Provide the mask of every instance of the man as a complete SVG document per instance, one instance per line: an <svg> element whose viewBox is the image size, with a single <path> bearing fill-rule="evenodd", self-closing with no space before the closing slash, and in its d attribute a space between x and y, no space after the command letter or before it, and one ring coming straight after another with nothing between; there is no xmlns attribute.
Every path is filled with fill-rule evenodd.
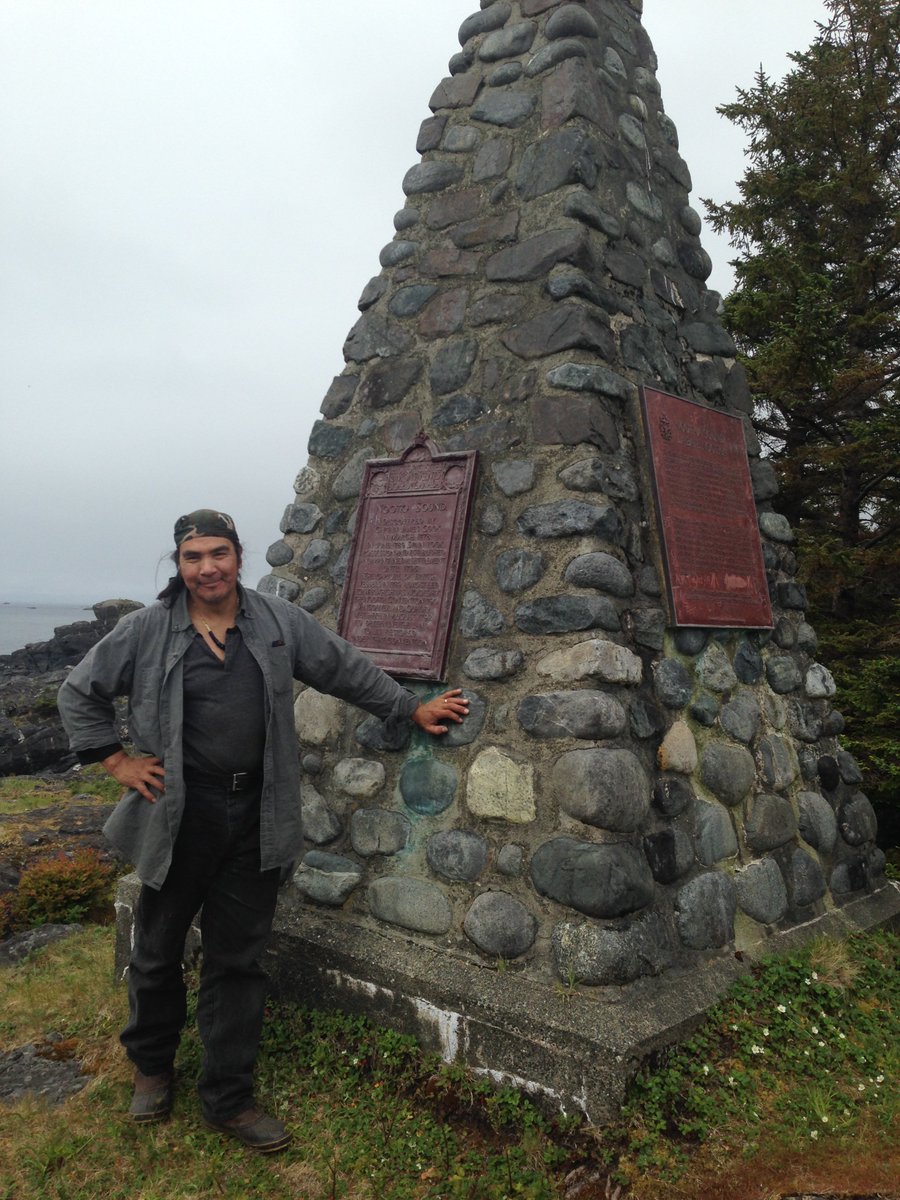
<svg viewBox="0 0 900 1200"><path fill-rule="evenodd" d="M154 605L127 615L72 671L59 692L59 711L81 763L98 762L128 789L104 828L109 839L135 866L143 884L135 909L135 936L129 972L130 1019L120 1038L136 1069L131 1117L145 1123L168 1118L173 1098L173 1062L187 1010L181 961L187 929L201 905L202 962L197 1017L205 1057L198 1086L205 1123L264 1154L284 1149L292 1139L282 1123L260 1111L253 1101L253 1075L265 1001L265 978L259 961L271 928L279 883L302 852L298 755L293 713L293 679L346 700L391 723L411 719L429 734L445 733L447 718L460 723L468 707L457 688L423 704L355 649L298 607L240 586L242 549L231 517L205 508L179 518L175 526L175 574ZM128 734L137 752L128 754L116 737L113 701L118 696L129 696Z"/></svg>

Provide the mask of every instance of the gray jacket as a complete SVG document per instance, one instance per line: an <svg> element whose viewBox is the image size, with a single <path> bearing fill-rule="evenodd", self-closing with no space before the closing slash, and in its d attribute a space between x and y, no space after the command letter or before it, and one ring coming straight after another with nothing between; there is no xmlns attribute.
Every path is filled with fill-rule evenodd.
<svg viewBox="0 0 900 1200"><path fill-rule="evenodd" d="M116 696L129 696L128 733L138 753L159 756L165 768L165 791L155 805L128 789L105 825L106 837L135 865L142 882L158 890L166 877L185 802L182 756L183 695L182 686L183 658L195 634L187 611L186 594L182 592L170 609L159 603L127 615L73 669L59 691L58 706L74 752L86 751L117 743L113 702ZM297 679L321 691L348 701L383 719L409 718L419 701L358 651L303 610L284 601L242 588L236 625L264 677L266 702L266 727L260 824L261 870L287 866L300 855L302 843L299 791L299 755L294 720L292 680Z"/></svg>

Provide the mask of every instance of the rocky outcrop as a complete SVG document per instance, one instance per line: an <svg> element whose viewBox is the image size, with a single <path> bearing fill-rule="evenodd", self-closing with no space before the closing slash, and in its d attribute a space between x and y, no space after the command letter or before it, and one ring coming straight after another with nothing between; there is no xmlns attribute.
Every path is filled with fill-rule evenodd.
<svg viewBox="0 0 900 1200"><path fill-rule="evenodd" d="M74 762L56 707L56 694L68 670L82 659L87 651L113 628L121 616L143 606L137 602L124 599L111 599L92 605L95 619L58 627L49 641L33 643L0 658L0 775L27 774L46 769L66 769Z"/></svg>

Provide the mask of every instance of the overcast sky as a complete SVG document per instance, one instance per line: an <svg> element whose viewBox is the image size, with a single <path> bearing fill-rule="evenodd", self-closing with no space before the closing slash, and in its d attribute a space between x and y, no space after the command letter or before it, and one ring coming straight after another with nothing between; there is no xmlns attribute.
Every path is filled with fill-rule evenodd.
<svg viewBox="0 0 900 1200"><path fill-rule="evenodd" d="M266 571L264 552L274 539L326 387L343 368L341 349L363 287L378 270L378 252L393 236L392 216L404 203L400 180L415 161L416 130L458 44L457 31L478 0L0 0L0 600L89 603L115 595L148 601L169 575L158 559L170 549L172 522L182 512L206 504L232 512L248 552L244 579L253 586ZM714 111L751 81L760 63L774 77L787 70L786 52L807 48L826 10L821 0L645 0L643 21L657 51L664 106L675 122L694 182L693 202L732 199L743 168L741 135ZM703 242L716 263L710 285L728 291L730 248L705 233Z"/></svg>

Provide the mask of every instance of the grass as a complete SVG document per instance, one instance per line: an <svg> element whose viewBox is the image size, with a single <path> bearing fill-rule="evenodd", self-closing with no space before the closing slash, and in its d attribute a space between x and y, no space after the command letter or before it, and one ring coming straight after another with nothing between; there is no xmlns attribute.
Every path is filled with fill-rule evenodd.
<svg viewBox="0 0 900 1200"><path fill-rule="evenodd" d="M693 1038L664 1052L637 1077L616 1127L592 1131L571 1120L547 1119L516 1091L496 1089L456 1068L442 1067L404 1036L371 1026L360 1018L275 1006L268 1015L258 1074L260 1100L287 1121L297 1136L292 1150L272 1160L254 1157L203 1127L192 1087L201 1055L191 1022L178 1055L179 1092L171 1122L150 1128L133 1127L124 1114L129 1095L129 1071L116 1041L127 1009L124 990L112 983L112 933L95 927L3 970L0 1050L60 1035L53 1053L76 1055L92 1076L87 1088L58 1109L28 1099L0 1109L0 1200L93 1200L95 1196L164 1200L187 1197L419 1200L563 1197L572 1170L589 1180L581 1197L765 1199L801 1191L887 1194L900 1176L897 1075L900 1069L898 936L878 931L843 943L816 942L804 952L768 961L738 982Z"/></svg>
<svg viewBox="0 0 900 1200"><path fill-rule="evenodd" d="M117 802L123 791L122 786L114 780L98 765L79 768L65 777L8 776L0 778L0 814L12 815L25 813L63 802L69 802L81 795L95 797L107 802Z"/></svg>

